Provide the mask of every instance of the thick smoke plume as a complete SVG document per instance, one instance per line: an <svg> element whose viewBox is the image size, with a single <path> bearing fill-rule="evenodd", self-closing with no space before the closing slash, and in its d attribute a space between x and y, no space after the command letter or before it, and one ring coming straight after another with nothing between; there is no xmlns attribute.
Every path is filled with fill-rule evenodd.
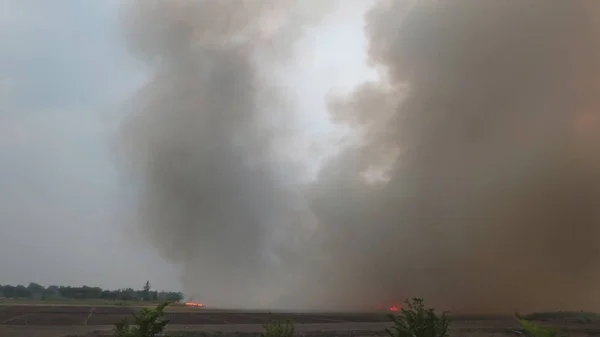
<svg viewBox="0 0 600 337"><path fill-rule="evenodd" d="M315 23L325 9L299 8L298 1L252 1L145 2L135 9L134 49L158 71L136 100L138 106L126 127L134 168L139 172L143 188L140 200L143 227L161 253L185 265L184 284L188 290L202 292L208 302L228 306L344 307L375 307L419 295L433 304L460 311L503 312L549 309L598 309L600 243L598 202L600 181L599 38L600 6L593 0L496 0L382 1L366 14L370 62L382 72L381 82L364 84L349 96L331 99L330 110L335 121L354 127L360 136L359 145L343 148L339 154L327 161L316 180L307 185L290 184L296 171L277 149L290 133L270 121L282 98L255 59L284 60L293 52L288 47L306 24ZM285 245L279 252L280 267L269 261L268 240ZM273 229L283 225L294 230L282 239L269 236ZM309 240L295 234L305 232L309 222L317 225Z"/></svg>
<svg viewBox="0 0 600 337"><path fill-rule="evenodd" d="M297 197L287 185L293 180L288 176L294 171L293 162L278 157L290 135L287 122L278 111L285 108L284 95L277 90L271 71L262 71L259 63L267 63L274 67L283 65L293 52L293 41L299 37L304 26L318 21L325 7L316 1L301 2L272 0L260 1L157 1L139 0L128 11L128 33L134 53L147 64L153 73L149 82L133 100L132 111L123 128L123 142L134 171L140 178L139 222L144 233L165 257L184 266L182 281L186 293L210 304L225 307L265 306L266 296L277 292L277 275L271 275L272 263L267 243L276 233L274 226L284 221L283 217L293 213Z"/></svg>
<svg viewBox="0 0 600 337"><path fill-rule="evenodd" d="M598 209L600 177L599 37L600 12L595 1L512 0L502 1L461 0L433 1L384 1L367 14L370 60L385 74L382 83L366 84L348 97L331 101L332 112L337 120L359 128L364 139L360 147L344 152L327 166L315 187L314 211L321 227L323 253L331 260L331 273L323 273L332 285L330 294L340 301L382 301L417 295L446 308L467 311L497 311L597 308L600 216ZM360 176L370 172L370 184Z"/></svg>

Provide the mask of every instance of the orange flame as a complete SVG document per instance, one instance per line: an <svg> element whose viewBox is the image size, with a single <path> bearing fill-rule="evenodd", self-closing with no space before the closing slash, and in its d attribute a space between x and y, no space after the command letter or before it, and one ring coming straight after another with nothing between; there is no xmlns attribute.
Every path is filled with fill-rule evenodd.
<svg viewBox="0 0 600 337"><path fill-rule="evenodd" d="M189 302L187 302L183 303L187 306L203 307L204 305L203 303Z"/></svg>
<svg viewBox="0 0 600 337"><path fill-rule="evenodd" d="M390 307L390 311L395 312L399 311L399 308L395 306L391 306L393 307Z"/></svg>

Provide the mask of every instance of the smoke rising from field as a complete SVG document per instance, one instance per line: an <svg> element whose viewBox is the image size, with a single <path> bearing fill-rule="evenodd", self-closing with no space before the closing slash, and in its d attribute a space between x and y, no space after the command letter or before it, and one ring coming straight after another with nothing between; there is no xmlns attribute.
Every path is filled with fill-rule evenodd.
<svg viewBox="0 0 600 337"><path fill-rule="evenodd" d="M298 171L281 151L290 135L286 123L273 124L274 111L288 111L268 75L270 69L256 60L286 61L294 51L288 48L306 25L315 23L328 8L314 8L315 2L302 8L294 1L257 1L139 2L134 12L133 47L156 71L148 86L135 98L136 107L125 128L133 166L141 178L140 223L156 247L169 258L185 265L183 280L186 291L202 291L206 302L232 306L260 306L274 294L283 293L273 305L308 308L324 306L378 306L407 297L422 296L431 304L464 311L500 311L552 309L598 309L598 243L599 215L596 209L600 179L600 113L598 109L598 45L600 10L593 0L551 1L547 0L505 1L459 0L435 1L381 0L366 16L370 62L382 72L381 82L365 84L346 97L330 97L330 113L338 123L353 126L360 136L359 145L343 148L338 155L326 161L316 180L301 186L294 177ZM271 262L265 248L271 240L282 246L280 266ZM276 238L268 235L281 224L293 224L294 234ZM298 239L307 222L317 224L311 239Z"/></svg>
<svg viewBox="0 0 600 337"><path fill-rule="evenodd" d="M348 97L332 100L331 111L337 120L359 128L364 138L360 147L345 152L327 165L315 189L314 211L322 229L323 253L333 260L332 292L359 301L419 295L445 308L485 311L598 308L597 295L600 217L597 208L600 175L598 81L599 58L597 47L600 31L595 24L600 14L594 1L510 1L450 0L440 1L385 1L367 14L370 60L385 73L383 82L366 84ZM360 178L362 172L380 170L379 183L369 185Z"/></svg>
<svg viewBox="0 0 600 337"><path fill-rule="evenodd" d="M186 293L206 302L224 307L261 306L266 292L274 289L266 243L275 225L292 210L296 197L286 185L293 180L294 164L276 155L284 148L290 133L287 116L277 113L286 107L268 71L262 71L258 63L282 64L293 54L292 43L300 34L304 25L318 21L325 6L315 1L301 2L272 0L262 1L157 1L139 0L128 11L128 33L133 51L153 72L151 79L131 103L132 111L123 128L123 143L133 171L140 179L139 222L144 233L166 258L183 265L184 273L182 280Z"/></svg>

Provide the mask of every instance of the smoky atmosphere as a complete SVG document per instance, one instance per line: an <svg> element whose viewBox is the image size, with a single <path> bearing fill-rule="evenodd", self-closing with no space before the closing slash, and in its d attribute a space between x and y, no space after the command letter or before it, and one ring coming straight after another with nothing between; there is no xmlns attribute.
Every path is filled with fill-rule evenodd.
<svg viewBox="0 0 600 337"><path fill-rule="evenodd" d="M474 313L504 313L563 310L600 310L600 89L600 3L595 0L235 0L108 0L95 2L27 0L0 0L0 207L0 284L89 285L110 288L140 288L148 279L157 290L174 291L217 308L311 310L374 309L397 304L408 298L421 297L438 309Z"/></svg>

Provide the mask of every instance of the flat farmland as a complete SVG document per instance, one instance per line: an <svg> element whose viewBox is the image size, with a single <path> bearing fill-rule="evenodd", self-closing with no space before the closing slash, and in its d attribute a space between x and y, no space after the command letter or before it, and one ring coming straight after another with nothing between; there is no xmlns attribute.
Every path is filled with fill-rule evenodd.
<svg viewBox="0 0 600 337"><path fill-rule="evenodd" d="M170 322L167 330L178 335L190 337L216 335L224 337L258 337L263 328L261 324L273 320L290 320L296 323L296 335L308 337L374 337L385 336L384 330L390 323L386 313L302 313L286 312L226 311L173 306L168 308L166 315ZM56 305L41 305L10 305L0 306L0 337L51 337L68 336L105 337L110 336L114 323L131 316L139 307L114 306ZM512 317L470 316L455 316L452 321L450 337L520 337L518 322ZM562 336L579 337L600 336L600 320L579 320L568 319L560 318L542 320L541 324L561 328L563 332Z"/></svg>
<svg viewBox="0 0 600 337"><path fill-rule="evenodd" d="M9 306L0 306L0 325L55 326L53 325L72 326L111 325L125 318L129 318L139 308L117 306L113 307L107 306L61 306L23 305L11 305ZM389 321L386 315L378 313L366 314L359 314L347 313L343 314L329 313L293 313L277 312L273 313L241 311L223 311L209 310L198 308L173 307L168 309L165 317L170 320L171 324L186 325L244 324L261 324L274 320L290 320L298 324L311 323L375 322L385 322Z"/></svg>

